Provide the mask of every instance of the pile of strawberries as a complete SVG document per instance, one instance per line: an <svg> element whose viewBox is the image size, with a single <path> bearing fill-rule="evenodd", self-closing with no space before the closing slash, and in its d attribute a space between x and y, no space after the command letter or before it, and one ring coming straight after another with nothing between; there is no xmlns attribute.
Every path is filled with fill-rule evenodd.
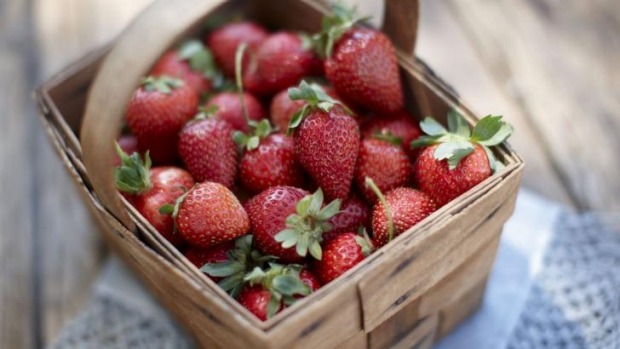
<svg viewBox="0 0 620 349"><path fill-rule="evenodd" d="M288 31L270 32L252 21L229 23L211 31L205 41L191 40L162 56L134 94L125 114L129 133L120 138L116 147L119 157L115 175L118 189L158 232L181 250L187 258L263 321L336 278L441 207L492 175L497 163L490 148L504 141L513 129L498 116L487 116L472 130L457 112L448 114L448 130L430 117L418 124L405 107L395 49L384 34L357 22L352 12L336 4L333 16L325 18L322 31L312 36Z"/></svg>

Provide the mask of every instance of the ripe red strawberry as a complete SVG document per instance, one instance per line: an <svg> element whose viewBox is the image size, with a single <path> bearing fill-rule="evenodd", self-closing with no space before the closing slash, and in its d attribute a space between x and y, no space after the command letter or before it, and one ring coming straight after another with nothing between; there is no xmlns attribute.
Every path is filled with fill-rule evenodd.
<svg viewBox="0 0 620 349"><path fill-rule="evenodd" d="M272 263L267 271L264 271L260 268L256 268L249 274L244 279L248 284L240 294L238 299L240 303L261 320L264 321L272 317L283 309L294 304L297 300L310 294L313 290L308 284L301 279L302 268L297 265L292 265L284 266ZM310 272L306 272L304 277L306 280Z"/></svg>
<svg viewBox="0 0 620 349"><path fill-rule="evenodd" d="M309 251L316 258L320 258L320 245L322 233L331 229L328 220L336 214L340 207L340 201L336 200L323 208L323 194L320 190L310 196L305 190L291 187L271 187L248 201L245 206L251 221L252 231L255 237L255 247L263 253L279 257L282 262L302 262Z"/></svg>
<svg viewBox="0 0 620 349"><path fill-rule="evenodd" d="M197 247L206 248L232 240L248 232L250 226L248 216L242 206L232 192L221 184L212 182L205 182L197 185L179 199L173 213L176 220L178 231L183 238L190 244Z"/></svg>
<svg viewBox="0 0 620 349"><path fill-rule="evenodd" d="M351 232L346 232L338 235L324 244L323 249L323 259L314 262L313 269L322 284L327 284L341 275L362 261L372 252L373 248L367 237L360 236Z"/></svg>
<svg viewBox="0 0 620 349"><path fill-rule="evenodd" d="M472 131L464 120L456 111L448 114L449 131L431 118L426 118L421 124L422 129L428 134L413 142L412 146L428 146L423 148L414 166L414 176L419 188L428 195L441 207L488 178L501 164L497 162L490 147L498 145L507 139L512 132L512 127L503 121L501 116L488 116L480 120Z"/></svg>
<svg viewBox="0 0 620 349"><path fill-rule="evenodd" d="M238 154L237 147L232 138L233 129L227 122L210 118L194 121L187 124L181 131L179 137L178 151L187 169L192 175L196 181L201 182L208 181L220 183L229 188L234 184L237 171Z"/></svg>
<svg viewBox="0 0 620 349"><path fill-rule="evenodd" d="M329 96L317 85L310 85L303 81L298 88L290 89L289 94L292 100L306 100L307 104L296 114L291 122L290 130L294 130L294 135L297 158L300 163L324 192L328 199L346 199L350 193L360 142L360 136L358 124L347 112L345 108Z"/></svg>
<svg viewBox="0 0 620 349"><path fill-rule="evenodd" d="M180 236L174 230L174 220L168 215L160 213L161 207L175 202L181 196L195 184L189 173L182 169L174 167L156 167L151 169L150 157L147 152L144 163L137 152L130 156L123 152L117 143L117 152L122 164L116 168L115 173L116 186L122 193L130 195L132 204L153 227L163 236L174 245L181 245L183 241Z"/></svg>
<svg viewBox="0 0 620 349"><path fill-rule="evenodd" d="M304 180L303 173L295 157L294 142L292 138L279 134L272 134L261 140L257 148L246 151L243 155L239 166L240 180L243 186L249 190L255 193L261 192L271 187L280 186L288 186L299 187L304 184Z"/></svg>
<svg viewBox="0 0 620 349"><path fill-rule="evenodd" d="M325 58L325 70L327 78L346 103L352 106L359 106L380 113L392 113L403 109L404 103L402 86L400 80L398 63L394 47L387 36L379 31L368 27L356 26L353 14L341 5L335 5L333 17L326 18L326 22L332 24L324 28L323 32L315 37L316 45L320 56Z"/></svg>
<svg viewBox="0 0 620 349"><path fill-rule="evenodd" d="M199 269L208 264L216 264L226 262L229 260L228 253L233 250L235 246L232 241L227 241L227 242L205 249L194 247L190 247L184 252L184 256ZM206 272L203 272L215 282L221 281L224 277L217 277L211 276Z"/></svg>
<svg viewBox="0 0 620 349"><path fill-rule="evenodd" d="M186 42L177 50L170 51L163 55L156 64L152 68L151 75L156 76L168 76L181 79L196 91L198 95L208 92L212 89L214 80L217 80L219 73L217 69L211 52L199 40L191 40Z"/></svg>
<svg viewBox="0 0 620 349"><path fill-rule="evenodd" d="M243 107L238 93L230 92L222 92L212 97L206 105L206 109L217 108L213 114L214 118L226 121L236 130L248 132L249 128L246 122L243 112ZM252 95L248 93L243 93L243 102L245 105L249 119L255 121L259 121L266 116L266 112L260 102Z"/></svg>
<svg viewBox="0 0 620 349"><path fill-rule="evenodd" d="M297 33L287 32L279 32L271 35L258 46L255 53L255 63L249 66L245 75L244 84L249 91L259 95L272 95L289 87L298 84L303 77L312 75L317 71L317 67L321 64L312 49L308 39L301 38Z"/></svg>
<svg viewBox="0 0 620 349"><path fill-rule="evenodd" d="M317 277L310 270L303 268L299 273L299 279L310 288L311 292L313 292L317 290L321 287L321 284Z"/></svg>
<svg viewBox="0 0 620 349"><path fill-rule="evenodd" d="M122 151L126 154L131 155L138 152L137 139L132 135L124 135L118 138L117 142ZM116 166L121 166L121 160L119 156L115 157L113 165Z"/></svg>
<svg viewBox="0 0 620 349"><path fill-rule="evenodd" d="M367 187L365 183L366 177L374 178L373 179L381 191L386 192L396 188L408 186L411 182L412 166L407 156L401 147L399 143L392 138L392 143L388 140L382 140L371 138L362 141L356 167L355 180L359 190L370 203L374 203L377 197L371 189Z"/></svg>
<svg viewBox="0 0 620 349"><path fill-rule="evenodd" d="M142 153L149 151L154 162L161 164L174 162L177 158L176 152L179 132L185 123L195 115L198 107L198 96L192 88L181 81L167 77L154 78L150 77L144 80L140 88L134 92L126 112L126 120L132 132L138 140L138 147Z"/></svg>
<svg viewBox="0 0 620 349"><path fill-rule="evenodd" d="M223 26L212 32L209 36L207 40L208 45L211 49L214 57L226 76L231 77L235 77L235 56L238 46L243 43L247 44L251 52L255 51L259 44L268 37L268 33L266 29L256 23L250 22L240 22L236 23L230 23ZM248 64L244 62L244 67Z"/></svg>
<svg viewBox="0 0 620 349"><path fill-rule="evenodd" d="M419 150L411 147L410 144L421 136L422 132L416 122L414 117L408 112L404 110L390 115L373 115L371 119L362 126L362 137L369 138L374 136L387 137L392 136L400 140L403 149L407 154L413 163L417 157Z"/></svg>
<svg viewBox="0 0 620 349"><path fill-rule="evenodd" d="M395 237L406 231L428 216L436 210L437 206L430 197L420 191L410 188L401 187L390 191L384 196L376 186L372 180L368 178L367 183L375 192L379 199L373 210L372 218L373 244L378 248L383 246L389 242Z"/></svg>
<svg viewBox="0 0 620 349"><path fill-rule="evenodd" d="M264 256L252 248L253 235L245 235L237 238L234 242L230 241L216 246L209 249L202 249L192 248L186 252L185 256L189 259L208 276L222 287L228 293L235 298L237 297L243 288L245 276L257 267L262 268L266 266L266 263L274 260L274 256Z"/></svg>
<svg viewBox="0 0 620 349"><path fill-rule="evenodd" d="M370 210L364 201L354 194L345 200L341 206L340 212L333 217L329 222L332 226L331 230L323 234L323 240L327 241L340 234L357 230L360 226L365 227L369 227L370 215Z"/></svg>

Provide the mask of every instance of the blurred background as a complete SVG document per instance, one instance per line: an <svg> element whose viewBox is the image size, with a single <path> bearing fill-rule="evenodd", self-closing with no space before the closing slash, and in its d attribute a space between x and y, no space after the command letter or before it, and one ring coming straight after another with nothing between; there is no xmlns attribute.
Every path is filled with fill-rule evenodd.
<svg viewBox="0 0 620 349"><path fill-rule="evenodd" d="M620 143L620 9L616 0L442 0L421 0L422 7L417 54L458 91L465 101L479 114L503 114L517 129L510 142L528 163L523 185L534 192L578 210L592 209L614 211L620 209L620 166L617 162ZM49 145L38 122L32 91L43 81L68 64L111 40L151 0L0 0L0 164L0 196L5 200L0 218L0 348L28 348L46 346L85 303L106 252L88 215L61 164ZM363 1L367 13L382 14L380 1Z"/></svg>

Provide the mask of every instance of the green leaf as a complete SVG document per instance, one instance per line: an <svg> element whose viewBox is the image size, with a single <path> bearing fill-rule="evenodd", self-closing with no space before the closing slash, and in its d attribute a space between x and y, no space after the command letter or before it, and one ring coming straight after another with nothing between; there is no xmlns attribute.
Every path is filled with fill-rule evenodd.
<svg viewBox="0 0 620 349"><path fill-rule="evenodd" d="M309 251L312 257L313 257L317 260L322 260L322 249L319 241L316 241L316 240L312 242L309 247Z"/></svg>
<svg viewBox="0 0 620 349"><path fill-rule="evenodd" d="M258 148L260 141L259 137L255 136L251 136L253 137L250 137L247 143L247 148L248 150L252 150Z"/></svg>
<svg viewBox="0 0 620 349"><path fill-rule="evenodd" d="M500 170L504 168L504 166L501 162L497 161L497 160L493 152L490 148L486 146L482 146L483 150L484 149L487 156L492 173L495 173Z"/></svg>
<svg viewBox="0 0 620 349"><path fill-rule="evenodd" d="M296 129L300 125L304 118L308 115L309 111L309 106L306 104L293 115L289 124L287 132L287 135L291 135L294 129Z"/></svg>
<svg viewBox="0 0 620 349"><path fill-rule="evenodd" d="M310 288L300 280L297 276L293 275L280 275L282 276L277 276L273 279L272 286L274 290L282 295L290 296L297 295L306 295L310 294Z"/></svg>
<svg viewBox="0 0 620 349"><path fill-rule="evenodd" d="M341 206L341 201L340 199L336 199L326 206L320 210L320 211L317 216L320 220L328 220L334 216L339 213Z"/></svg>
<svg viewBox="0 0 620 349"><path fill-rule="evenodd" d="M121 161L121 165L115 168L114 175L117 190L134 195L138 195L148 191L152 188L152 184L150 176L151 161L148 151L145 155L144 162L141 158L139 153L135 153L130 156L125 153L117 143L115 145L115 149Z"/></svg>
<svg viewBox="0 0 620 349"><path fill-rule="evenodd" d="M141 86L147 91L151 92L156 91L168 95L172 93L172 91L184 85L184 81L168 76L164 75L162 76L154 77L150 76L142 80Z"/></svg>
<svg viewBox="0 0 620 349"><path fill-rule="evenodd" d="M309 243L309 236L306 234L304 234L298 237L298 241L296 245L296 252L299 256L304 257L307 255Z"/></svg>
<svg viewBox="0 0 620 349"><path fill-rule="evenodd" d="M462 159L473 152L475 148L470 142L464 141L453 141L455 142L441 143L435 150L433 156L438 160L448 160L449 168L452 169L456 168Z"/></svg>
<svg viewBox="0 0 620 349"><path fill-rule="evenodd" d="M172 215L172 214L174 211L174 205L170 204L166 204L166 205L161 206L159 210L159 213L166 215Z"/></svg>
<svg viewBox="0 0 620 349"><path fill-rule="evenodd" d="M267 319L271 318L277 314L281 307L280 299L277 299L273 293L271 293L267 308Z"/></svg>
<svg viewBox="0 0 620 349"><path fill-rule="evenodd" d="M437 143L442 136L420 136L420 137L414 140L410 143L411 148L419 148L429 146Z"/></svg>
<svg viewBox="0 0 620 349"><path fill-rule="evenodd" d="M489 146L496 145L504 141L512 132L512 127L508 124L502 121L502 116L495 116L489 115L480 120L476 125L472 133L472 141Z"/></svg>
<svg viewBox="0 0 620 349"><path fill-rule="evenodd" d="M298 215L303 216L307 215L309 211L309 208L313 198L311 195L308 195L304 197L297 203L296 208Z"/></svg>
<svg viewBox="0 0 620 349"><path fill-rule="evenodd" d="M240 131L235 131L232 136L233 140L236 144L240 146L244 146L248 144L248 136L244 133Z"/></svg>
<svg viewBox="0 0 620 349"><path fill-rule="evenodd" d="M439 136L444 134L448 132L441 124L431 117L426 117L420 124L421 129L428 135L433 136Z"/></svg>
<svg viewBox="0 0 620 349"><path fill-rule="evenodd" d="M267 274L259 267L255 267L252 271L245 275L243 279L244 281L249 282L253 285L261 282L263 279Z"/></svg>
<svg viewBox="0 0 620 349"><path fill-rule="evenodd" d="M239 293L244 284L243 279L243 275L240 273L225 278L217 284L225 291L232 295L230 296L236 297Z"/></svg>
<svg viewBox="0 0 620 349"><path fill-rule="evenodd" d="M274 239L278 242L293 241L297 241L299 234L296 230L288 228L281 231L274 236ZM290 247L292 246L287 246Z"/></svg>
<svg viewBox="0 0 620 349"><path fill-rule="evenodd" d="M469 126L467 122L460 113L455 110L451 110L448 114L448 128L450 132L466 138L469 138L471 135L471 131Z"/></svg>
<svg viewBox="0 0 620 349"><path fill-rule="evenodd" d="M321 188L320 188L313 194L311 194L311 200L307 210L308 214L313 215L317 215L320 211L323 204L324 199L323 192Z"/></svg>
<svg viewBox="0 0 620 349"><path fill-rule="evenodd" d="M200 270L214 277L225 277L230 276L236 273L244 271L244 266L237 262L231 261L228 261L220 263L208 263L201 267Z"/></svg>

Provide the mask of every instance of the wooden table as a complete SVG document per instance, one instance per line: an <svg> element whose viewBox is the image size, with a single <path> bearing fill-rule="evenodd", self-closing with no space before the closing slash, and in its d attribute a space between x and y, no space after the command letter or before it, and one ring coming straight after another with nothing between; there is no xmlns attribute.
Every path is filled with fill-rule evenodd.
<svg viewBox="0 0 620 349"><path fill-rule="evenodd" d="M616 162L620 141L620 71L615 66L620 60L620 11L613 0L562 0L444 1L422 0L422 16L418 54L449 82L481 113L502 114L517 127L512 143L528 163L524 183L526 187L577 209L620 209L620 167ZM31 92L35 86L63 66L113 37L149 0L0 0L0 149L0 192L6 203L0 213L0 348L28 348L44 346L52 341L66 322L77 313L87 299L105 251L88 216L61 165L51 150L38 124Z"/></svg>

